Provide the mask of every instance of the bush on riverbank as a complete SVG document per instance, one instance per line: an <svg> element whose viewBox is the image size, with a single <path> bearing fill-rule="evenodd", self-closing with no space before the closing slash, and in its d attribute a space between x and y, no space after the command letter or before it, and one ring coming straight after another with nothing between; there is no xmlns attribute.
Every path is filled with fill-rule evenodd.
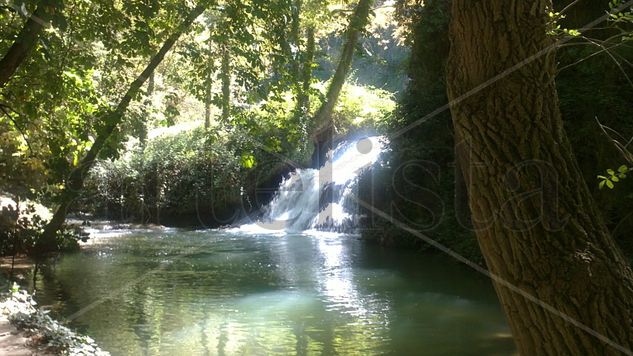
<svg viewBox="0 0 633 356"><path fill-rule="evenodd" d="M207 133L203 128L196 128L173 135L164 135L148 142L144 149L138 147L116 160L104 160L97 163L86 182L86 187L80 201L81 210L97 216L116 219L158 223L167 215L195 214L197 208L204 209L208 207L231 206L239 203L239 182L240 162L234 149L229 148L225 138Z"/></svg>

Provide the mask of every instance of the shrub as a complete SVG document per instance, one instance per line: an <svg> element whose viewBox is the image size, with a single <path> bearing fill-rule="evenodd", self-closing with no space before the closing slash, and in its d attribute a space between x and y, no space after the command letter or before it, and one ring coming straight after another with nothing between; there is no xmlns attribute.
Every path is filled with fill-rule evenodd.
<svg viewBox="0 0 633 356"><path fill-rule="evenodd" d="M174 134L160 136L148 142L146 148L135 147L119 159L99 161L92 170L86 184L80 205L84 211L105 217L158 222L162 210L176 215L191 214L195 215L197 209L214 207L220 204L234 204L240 201L239 189L240 185L241 156L221 136L213 135L201 128Z"/></svg>

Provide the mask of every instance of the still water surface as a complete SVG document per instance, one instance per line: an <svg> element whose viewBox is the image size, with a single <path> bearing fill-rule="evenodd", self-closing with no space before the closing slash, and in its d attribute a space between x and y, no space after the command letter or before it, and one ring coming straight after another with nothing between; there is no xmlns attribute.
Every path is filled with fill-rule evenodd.
<svg viewBox="0 0 633 356"><path fill-rule="evenodd" d="M249 235L231 231L135 230L101 232L82 252L64 256L42 269L36 279L37 301L51 308L54 316L71 320L70 325L95 338L102 348L116 355L289 355L320 354L362 355L381 354L406 355L512 355L514 351L508 328L489 281L465 267L443 257L369 245L350 235L322 234Z"/></svg>

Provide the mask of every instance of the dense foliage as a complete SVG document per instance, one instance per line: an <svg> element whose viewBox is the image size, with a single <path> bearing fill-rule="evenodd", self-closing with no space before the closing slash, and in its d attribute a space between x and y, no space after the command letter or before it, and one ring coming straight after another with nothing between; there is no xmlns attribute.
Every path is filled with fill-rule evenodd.
<svg viewBox="0 0 633 356"><path fill-rule="evenodd" d="M124 220L196 226L215 226L227 224L267 202L282 176L308 160L310 147L293 125L293 97L288 93L279 100L237 111L234 117L235 127L229 131L210 133L201 126L185 127L180 131L157 129L143 146L136 140L128 142L129 148L124 155L114 160L102 160L93 168L77 209L93 216ZM366 132L379 132L385 129L386 121L395 104L389 93L383 90L355 85L346 85L334 114L334 122L342 135L354 134L362 130ZM317 94L325 85L315 85ZM260 132L270 133L262 138Z"/></svg>

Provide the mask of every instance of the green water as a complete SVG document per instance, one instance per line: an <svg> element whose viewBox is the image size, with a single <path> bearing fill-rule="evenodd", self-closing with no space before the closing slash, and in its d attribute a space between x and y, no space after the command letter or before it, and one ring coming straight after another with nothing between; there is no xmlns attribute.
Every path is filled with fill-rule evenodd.
<svg viewBox="0 0 633 356"><path fill-rule="evenodd" d="M334 355L359 355L382 354L407 355L511 355L514 350L507 326L489 281L474 272L443 257L367 245L354 236L327 234L321 236L295 235L274 236L270 235L257 236L223 231L148 231L132 230L99 237L81 252L64 256L41 269L36 279L37 301L51 309L54 316L70 319L70 325L96 339L100 346L114 355Z"/></svg>

